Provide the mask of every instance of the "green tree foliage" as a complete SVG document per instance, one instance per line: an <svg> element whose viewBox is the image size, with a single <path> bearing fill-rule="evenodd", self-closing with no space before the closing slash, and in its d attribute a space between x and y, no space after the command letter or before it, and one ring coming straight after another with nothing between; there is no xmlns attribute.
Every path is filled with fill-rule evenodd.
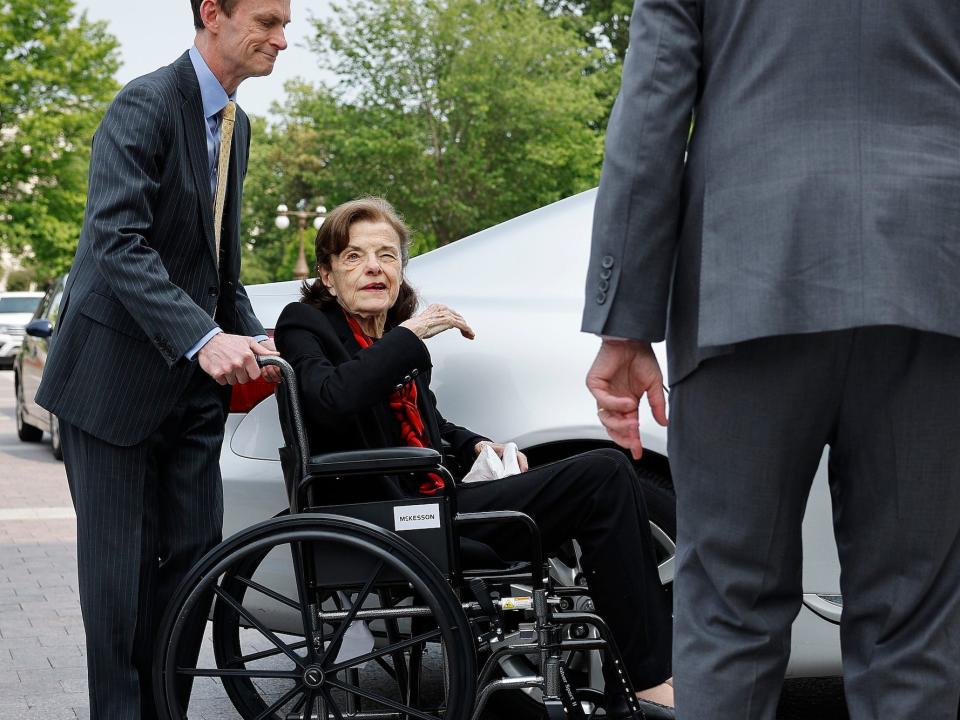
<svg viewBox="0 0 960 720"><path fill-rule="evenodd" d="M633 6L633 0L543 0L543 7L548 13L566 17L571 25L588 44L605 51L604 60L608 66L619 66L623 61L629 42L629 22Z"/></svg>
<svg viewBox="0 0 960 720"><path fill-rule="evenodd" d="M634 0L542 0L543 9L552 16L562 18L585 44L598 50L598 55L585 70L599 75L598 96L605 108L598 130L605 134L608 118L619 90L622 66L629 42L629 24Z"/></svg>
<svg viewBox="0 0 960 720"><path fill-rule="evenodd" d="M246 280L275 268L278 276L288 278L296 232L275 230L271 223L276 204L306 198L311 206L323 198L329 207L362 194L382 194L394 203L417 233L417 251L427 250L593 186L598 178L603 139L598 129L606 112L601 90L606 79L585 69L600 61L601 51L584 43L563 16L547 14L535 0L360 0L336 7L332 21L317 21L313 49L339 80L335 87L313 87L304 83L288 85L288 100L277 126L254 136L255 149L246 183L246 227L258 259L247 263Z"/></svg>
<svg viewBox="0 0 960 720"><path fill-rule="evenodd" d="M79 235L85 201L90 141L101 115L118 88L113 77L119 65L116 40L107 33L105 24L89 21L84 14L77 18L73 0L0 0L0 246L18 254L28 247L33 249L33 263L39 277L51 277L69 266Z"/></svg>

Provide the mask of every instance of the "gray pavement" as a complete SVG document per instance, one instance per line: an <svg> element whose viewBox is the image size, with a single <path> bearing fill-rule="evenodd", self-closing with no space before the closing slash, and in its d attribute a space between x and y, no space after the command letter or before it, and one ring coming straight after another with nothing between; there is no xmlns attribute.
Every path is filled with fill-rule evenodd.
<svg viewBox="0 0 960 720"><path fill-rule="evenodd" d="M23 443L16 438L12 372L0 370L0 720L71 720L90 717L87 701L84 636L77 592L75 522L63 465L53 458L47 435L41 444ZM788 681L778 716L779 720L839 720L846 718L839 680ZM231 719L238 716L208 680L196 686L190 714L192 718ZM201 661L209 668L209 643Z"/></svg>
<svg viewBox="0 0 960 720"><path fill-rule="evenodd" d="M19 443L15 432L12 372L0 371L0 718L12 720L39 718L54 720L88 717L85 675L84 639L77 592L75 528L72 506L62 464L53 458L47 437L42 444Z"/></svg>

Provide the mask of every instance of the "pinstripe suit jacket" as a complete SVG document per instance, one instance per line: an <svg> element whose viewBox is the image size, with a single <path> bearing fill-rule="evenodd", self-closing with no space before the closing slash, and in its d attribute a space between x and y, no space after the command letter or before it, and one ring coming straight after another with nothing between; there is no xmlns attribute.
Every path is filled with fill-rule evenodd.
<svg viewBox="0 0 960 720"><path fill-rule="evenodd" d="M196 366L183 356L201 338L218 324L224 331L246 335L264 334L240 281L239 223L242 187L249 152L250 126L247 116L238 109L232 148L218 272L204 120L199 84L187 52L174 63L130 82L110 105L94 137L84 226L65 292L63 308L36 401L63 420L109 443L126 446L141 442L163 421L184 389Z"/></svg>

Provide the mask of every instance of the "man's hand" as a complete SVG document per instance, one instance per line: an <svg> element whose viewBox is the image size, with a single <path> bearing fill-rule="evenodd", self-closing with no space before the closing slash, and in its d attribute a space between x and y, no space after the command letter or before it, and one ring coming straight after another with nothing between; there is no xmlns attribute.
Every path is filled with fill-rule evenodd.
<svg viewBox="0 0 960 720"><path fill-rule="evenodd" d="M261 371L255 359L257 355L279 355L276 351L260 344L250 337L220 333L209 340L199 351L197 357L202 369L221 385L243 384L260 377Z"/></svg>
<svg viewBox="0 0 960 720"><path fill-rule="evenodd" d="M277 366L267 366L260 369L265 380L272 383L281 383L282 377L280 370ZM266 354L279 355L273 338L269 338L258 343L260 347L270 351Z"/></svg>
<svg viewBox="0 0 960 720"><path fill-rule="evenodd" d="M489 446L502 460L505 449L505 444L488 441L481 441L475 444L475 455L479 456L485 446ZM525 454L518 450L516 454L519 468L521 472L525 472L530 468Z"/></svg>
<svg viewBox="0 0 960 720"><path fill-rule="evenodd" d="M597 401L598 415L608 434L618 445L630 450L634 460L642 456L642 444L640 439L638 406L642 396L646 394L654 417L660 425L668 424L662 374L656 357L649 343L631 340L609 340L605 339L592 366L587 374L586 385Z"/></svg>

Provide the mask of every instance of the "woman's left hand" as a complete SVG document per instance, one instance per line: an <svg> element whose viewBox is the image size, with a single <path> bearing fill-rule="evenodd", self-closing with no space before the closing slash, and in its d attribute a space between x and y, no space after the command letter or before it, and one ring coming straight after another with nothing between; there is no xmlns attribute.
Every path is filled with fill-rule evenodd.
<svg viewBox="0 0 960 720"><path fill-rule="evenodd" d="M475 446L475 454L479 456L484 446L489 446L502 460L505 449L505 444L488 441L480 441ZM517 453L517 461L521 472L526 472L529 468L528 462L526 456L518 450Z"/></svg>

